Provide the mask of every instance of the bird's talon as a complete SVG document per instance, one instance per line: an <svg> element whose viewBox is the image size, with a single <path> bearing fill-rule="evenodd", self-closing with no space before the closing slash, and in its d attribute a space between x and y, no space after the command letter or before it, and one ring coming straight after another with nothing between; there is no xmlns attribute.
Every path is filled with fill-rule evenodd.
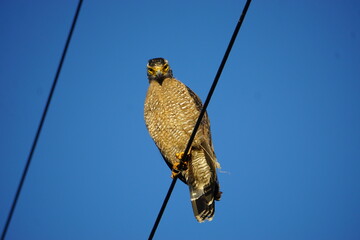
<svg viewBox="0 0 360 240"><path fill-rule="evenodd" d="M171 178L173 178L179 174L180 172L188 169L188 161L179 161L181 162L177 162L173 164L172 169L172 173Z"/></svg>
<svg viewBox="0 0 360 240"><path fill-rule="evenodd" d="M173 178L177 176L180 172L179 166L180 164L181 163L177 162L175 164L174 162L172 169L172 173L171 178Z"/></svg>
<svg viewBox="0 0 360 240"><path fill-rule="evenodd" d="M175 171L173 170L178 171L181 170L179 168L180 162L177 162L173 164L172 170Z"/></svg>
<svg viewBox="0 0 360 240"><path fill-rule="evenodd" d="M177 153L175 154L178 159L181 160L182 160L183 156L184 156L184 152L179 152L181 153Z"/></svg>
<svg viewBox="0 0 360 240"><path fill-rule="evenodd" d="M177 170L173 169L172 171L171 178L175 178L180 172Z"/></svg>

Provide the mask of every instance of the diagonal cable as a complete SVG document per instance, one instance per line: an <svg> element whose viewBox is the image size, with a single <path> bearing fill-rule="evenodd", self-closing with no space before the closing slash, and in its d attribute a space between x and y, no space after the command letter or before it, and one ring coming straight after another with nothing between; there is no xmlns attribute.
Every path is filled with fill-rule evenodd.
<svg viewBox="0 0 360 240"><path fill-rule="evenodd" d="M5 225L1 236L1 240L5 240L5 237L13 215L15 209L22 189L24 183L28 172L29 167L31 163L32 157L36 148L39 137L45 120L50 103L57 83L62 67L67 51L70 42L77 20L81 7L83 0L79 0L75 15L74 16L71 28L68 34L67 40L58 66L56 74L54 78L52 86L40 121L31 149L27 159L27 161L20 180L15 196L12 203L11 208L7 217Z"/></svg>
<svg viewBox="0 0 360 240"><path fill-rule="evenodd" d="M236 26L230 41L223 58L218 70L208 94L205 102L199 116L185 150L183 159L181 159L182 162L187 161L189 156L188 154L197 131L201 123L201 121L206 111L206 109L210 101L217 84L227 60L238 33L240 29L250 4L252 0L247 0L247 1L244 7L241 15ZM178 177L176 175L172 181L166 196L164 200L155 222L151 232L148 239L152 240L162 216L175 185Z"/></svg>

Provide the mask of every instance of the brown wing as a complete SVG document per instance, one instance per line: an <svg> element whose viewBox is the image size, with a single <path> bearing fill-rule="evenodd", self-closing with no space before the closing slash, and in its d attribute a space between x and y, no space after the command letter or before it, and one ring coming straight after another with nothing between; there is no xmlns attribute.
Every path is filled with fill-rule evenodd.
<svg viewBox="0 0 360 240"><path fill-rule="evenodd" d="M210 121L208 116L207 111L206 111L201 122L201 125L204 131L205 138L208 140L209 147L211 148L211 153L216 160L216 157L213 146L212 141L210 126ZM197 96L197 94L193 92L190 88L186 86L187 89L190 95L193 99L199 112L201 112L203 106L202 103L201 99Z"/></svg>

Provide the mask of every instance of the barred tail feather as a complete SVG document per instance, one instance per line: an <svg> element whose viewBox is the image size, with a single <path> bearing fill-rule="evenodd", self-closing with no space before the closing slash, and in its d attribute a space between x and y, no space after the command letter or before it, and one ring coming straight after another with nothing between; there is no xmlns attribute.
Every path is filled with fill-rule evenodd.
<svg viewBox="0 0 360 240"><path fill-rule="evenodd" d="M190 186L191 201L194 214L194 215L198 222L203 222L206 220L211 221L213 218L215 212L214 191L214 186L208 186L207 188L203 189L192 189Z"/></svg>
<svg viewBox="0 0 360 240"><path fill-rule="evenodd" d="M219 185L217 180L216 171L216 159L214 155L211 155L211 152L207 151L201 145L201 149L197 149L193 146L191 153L191 161L189 165L188 174L186 179L189 186L190 192L190 196L192 204L193 211L196 218L198 222L204 222L205 220L212 221L215 211L215 204L214 200L220 200L221 194L219 190Z"/></svg>

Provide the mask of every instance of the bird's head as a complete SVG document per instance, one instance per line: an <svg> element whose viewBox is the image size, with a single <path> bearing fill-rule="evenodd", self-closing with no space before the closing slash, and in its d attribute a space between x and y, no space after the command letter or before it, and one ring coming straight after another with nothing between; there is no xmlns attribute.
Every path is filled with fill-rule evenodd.
<svg viewBox="0 0 360 240"><path fill-rule="evenodd" d="M164 79L173 77L171 68L170 67L167 60L163 58L155 58L149 60L147 66L147 74L149 81L153 80L157 81L161 84Z"/></svg>

